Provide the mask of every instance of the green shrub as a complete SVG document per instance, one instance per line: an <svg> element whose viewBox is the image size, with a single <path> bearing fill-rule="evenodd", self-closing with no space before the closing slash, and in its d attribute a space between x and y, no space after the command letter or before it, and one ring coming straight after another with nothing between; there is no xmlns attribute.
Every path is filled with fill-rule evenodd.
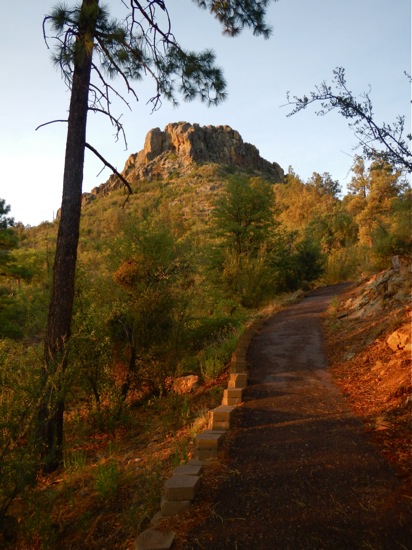
<svg viewBox="0 0 412 550"><path fill-rule="evenodd" d="M119 472L117 464L115 460L108 460L110 461L97 465L96 471L94 475L94 484L96 490L102 498L109 498L114 496L117 492L119 488Z"/></svg>
<svg viewBox="0 0 412 550"><path fill-rule="evenodd" d="M23 346L7 340L0 340L0 527L4 520L8 510L14 499L22 493L26 487L35 483L37 470L39 466L38 461L36 441L36 425L39 400L39 365L34 350L24 350Z"/></svg>

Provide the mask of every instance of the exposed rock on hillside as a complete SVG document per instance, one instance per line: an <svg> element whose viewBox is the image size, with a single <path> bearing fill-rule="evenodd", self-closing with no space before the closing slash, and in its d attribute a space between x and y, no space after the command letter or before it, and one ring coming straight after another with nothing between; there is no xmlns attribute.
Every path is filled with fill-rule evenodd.
<svg viewBox="0 0 412 550"><path fill-rule="evenodd" d="M344 305L344 310L341 316L348 315L352 319L359 319L372 316L381 316L387 309L392 310L396 307L408 306L411 290L411 278L410 267L402 264L397 268L383 271L371 277L364 283L360 286L358 291L355 295L350 297Z"/></svg>
<svg viewBox="0 0 412 550"><path fill-rule="evenodd" d="M373 439L377 441L384 455L392 462L398 466L401 473L410 479L410 456L412 396L411 361L411 277L412 269L410 264L401 263L398 267L383 271L369 278L347 292L338 310L334 325L328 332L328 341L329 359L337 381L355 411L364 421Z"/></svg>
<svg viewBox="0 0 412 550"><path fill-rule="evenodd" d="M172 160L176 161L181 165L189 165L193 163L215 163L264 172L278 182L283 179L283 172L279 165L267 161L260 157L258 149L254 146L243 141L239 133L228 126L201 126L184 122L168 124L163 132L158 128L149 131L146 138L144 148L141 152L131 156L126 164L126 170L133 165L135 173L142 177L150 176L153 168L153 162L160 163L171 155L177 155Z"/></svg>
<svg viewBox="0 0 412 550"><path fill-rule="evenodd" d="M244 142L239 133L228 126L203 126L182 122L168 124L163 132L158 128L153 129L147 134L143 150L130 156L126 162L122 175L132 184L140 179L149 180L167 176L174 171L179 170L181 174L189 171L196 164L212 163L236 167L263 175L275 182L283 181L284 173L281 167L275 162L271 163L261 157L257 148L253 145ZM123 186L118 177L112 174L107 182L95 188L89 193L84 193L84 202L88 203L98 195L103 196Z"/></svg>

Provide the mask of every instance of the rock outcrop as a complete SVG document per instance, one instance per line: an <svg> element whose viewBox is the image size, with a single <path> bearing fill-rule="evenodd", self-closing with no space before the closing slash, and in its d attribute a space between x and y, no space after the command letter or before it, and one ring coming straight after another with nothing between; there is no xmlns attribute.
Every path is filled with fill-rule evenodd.
<svg viewBox="0 0 412 550"><path fill-rule="evenodd" d="M257 148L253 145L244 142L239 133L228 126L202 126L185 122L169 123L163 131L158 128L153 129L147 134L143 150L130 156L126 162L122 175L132 184L139 180L149 180L166 177L178 169L181 174L191 170L194 164L212 163L235 167L263 175L274 182L283 182L284 173L281 167L275 162L271 163L261 157ZM84 193L83 202L87 204L98 195L103 196L123 186L117 175L112 175L107 182L95 188L89 193Z"/></svg>
<svg viewBox="0 0 412 550"><path fill-rule="evenodd" d="M159 161L164 156L176 155L173 159L181 165L189 165L193 163L215 163L264 172L277 181L283 181L283 172L278 164L269 162L261 157L256 147L243 141L239 133L228 126L201 126L184 122L168 124L163 132L157 127L148 133L145 142L144 149L138 153L130 157L126 166L134 165L135 170L141 177L150 174L153 161Z"/></svg>
<svg viewBox="0 0 412 550"><path fill-rule="evenodd" d="M350 319L362 319L384 314L385 310L397 307L408 306L412 288L412 283L411 279L412 267L406 262L401 264L397 269L392 268L381 272L370 277L367 281L362 283L359 287L359 291L354 294L343 306L343 310L342 317L348 315Z"/></svg>

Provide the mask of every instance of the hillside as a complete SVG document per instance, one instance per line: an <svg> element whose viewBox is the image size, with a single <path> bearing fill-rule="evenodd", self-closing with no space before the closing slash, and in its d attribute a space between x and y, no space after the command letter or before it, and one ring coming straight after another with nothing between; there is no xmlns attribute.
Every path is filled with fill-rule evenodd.
<svg viewBox="0 0 412 550"><path fill-rule="evenodd" d="M412 401L411 324L412 316L410 299L411 295L411 265L406 263L400 265L367 278L347 291L342 300L331 308L326 325L327 352L335 380L347 398L350 405L365 424L366 429L387 460L394 464L399 474L405 477L405 489L411 494L411 435Z"/></svg>
<svg viewBox="0 0 412 550"><path fill-rule="evenodd" d="M409 397L407 348L399 351L395 334L390 341L397 351L387 348L386 338L409 321L404 310L410 291L407 258L412 243L406 217L411 198L397 174L387 165L377 165L366 174L369 192L339 197L339 184L328 174L315 174L305 183L290 169L286 176L278 165L261 158L255 146L245 143L236 131L226 126L204 127L181 122L149 132L142 150L128 158L122 173L133 189L130 195L116 174L84 196L83 201L72 334L68 348L69 366L64 379L65 415L64 466L54 475L36 478L39 456L36 447L36 409L41 390L42 356L58 219L38 227L15 227L15 248L5 255L10 274L2 277L0 289L0 357L2 424L0 451L4 453L0 481L0 518L4 539L11 548L83 547L129 548L137 532L146 527L157 508L161 486L173 468L191 456L193 436L207 425L209 408L220 403L227 380L227 365L243 330L256 316L267 316L312 288L361 279L359 286L353 286L342 305L336 302L325 319L329 356L336 379L396 463L406 470ZM191 392L181 394L173 390L186 375L196 382ZM387 270L396 249L401 267Z"/></svg>
<svg viewBox="0 0 412 550"><path fill-rule="evenodd" d="M12 548L37 549L51 536L62 547L81 548L85 540L89 548L106 548L131 549L137 534L143 530L159 507L161 487L173 468L189 459L194 451L191 437L208 426L208 410L218 405L228 378L227 369L220 376L196 386L186 394L170 396L167 400L151 400L150 407L135 409L136 420L125 427L113 425L110 434L99 431L90 433L87 444L77 444L66 465L66 471L40 480L38 496L27 501L21 512L19 502L16 508L18 518L23 512L33 521L42 521L37 528L31 527L26 536L31 537L31 544L26 538L21 545L12 544ZM362 420L371 440L404 480L403 493L412 496L410 451L411 425L410 340L407 335L400 338L400 349L394 351L386 341L394 342L393 334L405 332L396 330L410 324L410 307L404 302L410 291L410 268L403 266L399 272L390 269L350 287L340 299L333 302L324 318L326 351L335 380L346 396L350 406ZM206 492L217 483L224 472L217 464L205 478ZM187 522L173 518L165 525L176 531L187 528ZM288 305L277 303L259 313L265 316ZM204 520L194 512L187 519L190 528ZM69 441L78 442L78 434L70 430ZM85 451L92 459L88 466L83 461ZM109 473L112 464L117 464L116 475ZM54 527L50 528L44 514L52 519ZM81 425L78 419L73 428L78 431ZM101 486L97 485L99 469L101 474Z"/></svg>
<svg viewBox="0 0 412 550"><path fill-rule="evenodd" d="M153 129L147 134L143 149L137 153L130 155L121 174L128 182L136 193L143 192L141 183L167 181L170 195L175 191L186 192L195 186L197 194L213 192L222 185L221 177L233 173L245 173L249 176L258 176L265 177L273 183L283 181L284 173L281 167L275 162L271 163L261 157L257 148L251 144L245 143L239 133L228 126L201 126L184 122L168 124L162 132L159 128ZM118 189L124 189L124 184L114 173L106 182L96 187L89 193L83 194L83 204L87 205L98 197L105 196ZM185 184L183 188L176 189L176 182L183 179Z"/></svg>

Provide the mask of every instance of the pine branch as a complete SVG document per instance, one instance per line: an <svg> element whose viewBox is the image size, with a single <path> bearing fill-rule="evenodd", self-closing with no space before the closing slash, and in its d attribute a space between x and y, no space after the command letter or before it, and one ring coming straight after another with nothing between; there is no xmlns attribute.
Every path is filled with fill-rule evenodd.
<svg viewBox="0 0 412 550"><path fill-rule="evenodd" d="M115 167L106 160L94 147L87 143L86 142L85 147L92 151L105 165L106 166L111 169L114 174L120 179L127 189L129 193L129 195L133 194L133 192L130 185L126 179L117 171Z"/></svg>

